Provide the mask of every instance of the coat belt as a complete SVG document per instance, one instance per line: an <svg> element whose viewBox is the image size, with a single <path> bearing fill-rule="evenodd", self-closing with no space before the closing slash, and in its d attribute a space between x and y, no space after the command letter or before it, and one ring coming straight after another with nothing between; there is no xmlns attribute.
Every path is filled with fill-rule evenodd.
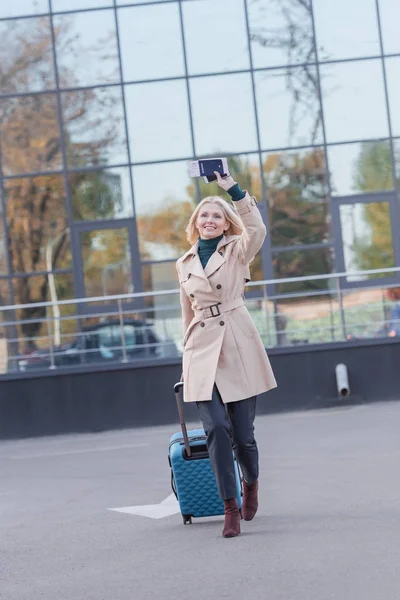
<svg viewBox="0 0 400 600"><path fill-rule="evenodd" d="M194 310L194 314L196 318L206 319L211 317L215 317L234 309L244 305L244 300L242 296L227 302L219 303L212 305L203 309L198 309Z"/></svg>

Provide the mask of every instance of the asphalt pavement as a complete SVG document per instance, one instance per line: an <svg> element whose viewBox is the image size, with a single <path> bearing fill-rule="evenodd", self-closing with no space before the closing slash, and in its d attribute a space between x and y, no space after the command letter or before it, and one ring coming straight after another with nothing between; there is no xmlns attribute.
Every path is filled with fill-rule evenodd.
<svg viewBox="0 0 400 600"><path fill-rule="evenodd" d="M221 537L222 517L195 520L193 525L183 526L179 513L156 519L110 510L115 508L162 503L171 494L167 456L169 438L177 426L0 442L0 599L9 600L159 600L208 598L288 600L399 600L400 591L400 402L328 410L258 417L255 427L260 451L260 510L254 521L242 524L242 536L226 540Z"/></svg>

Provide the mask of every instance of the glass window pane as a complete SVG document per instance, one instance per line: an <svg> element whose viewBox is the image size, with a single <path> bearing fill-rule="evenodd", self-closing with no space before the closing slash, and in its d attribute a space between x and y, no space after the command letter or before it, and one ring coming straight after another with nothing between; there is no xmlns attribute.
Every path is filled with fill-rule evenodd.
<svg viewBox="0 0 400 600"><path fill-rule="evenodd" d="M330 215L325 153L322 147L317 149L308 149L295 152L270 153L263 155L263 169L266 186L269 215L270 238L273 247L318 243L331 239Z"/></svg>
<svg viewBox="0 0 400 600"><path fill-rule="evenodd" d="M242 189L248 191L250 195L255 196L259 203L264 201L260 171L259 154L245 154L243 155L233 155L227 157L229 170L232 176L239 184ZM201 178L199 178L200 198L212 195L217 195L229 200L229 195L225 194L216 183L207 183Z"/></svg>
<svg viewBox="0 0 400 600"><path fill-rule="evenodd" d="M6 208L9 248L12 270L21 273L61 269L71 266L71 255L65 196L64 179L60 174L43 177L12 179L5 180Z"/></svg>
<svg viewBox="0 0 400 600"><path fill-rule="evenodd" d="M118 13L123 73L124 81L131 81L180 76L184 75L184 67L180 20L178 4L169 4L162 6L157 5L120 9Z"/></svg>
<svg viewBox="0 0 400 600"><path fill-rule="evenodd" d="M126 102L129 131L129 138L132 160L136 162L158 160L174 158L182 158L186 156L192 156L192 149L186 87L183 81L166 82L131 85L126 86Z"/></svg>
<svg viewBox="0 0 400 600"><path fill-rule="evenodd" d="M290 0L248 0L249 25L251 40L251 47L254 67L283 66L287 64L294 64L311 62L315 61L315 53L313 33L311 0L306 0L294 3Z"/></svg>
<svg viewBox="0 0 400 600"><path fill-rule="evenodd" d="M400 103L400 57L396 58L391 58L385 59L386 66L388 90L392 133L397 136L400 135L400 113L399 109Z"/></svg>
<svg viewBox="0 0 400 600"><path fill-rule="evenodd" d="M7 240L4 229L4 223L1 214L0 217L0 274L4 275L8 273L7 262Z"/></svg>
<svg viewBox="0 0 400 600"><path fill-rule="evenodd" d="M55 94L40 94L40 95L10 98L0 100L0 122L1 134L0 139L3 174L8 175L41 171L56 170L61 167L61 155L59 129L57 110L57 102Z"/></svg>
<svg viewBox="0 0 400 600"><path fill-rule="evenodd" d="M49 18L43 16L42 18L22 19L0 22L1 88L2 93L37 91L55 88L54 66Z"/></svg>
<svg viewBox="0 0 400 600"><path fill-rule="evenodd" d="M362 0L362 7L360 2L348 2L348 0L313 0L317 45L319 60L331 60L345 58L353 58L380 55L379 35L375 0Z"/></svg>
<svg viewBox="0 0 400 600"><path fill-rule="evenodd" d="M196 155L214 155L221 152L233 153L257 150L257 141L251 79L249 74L238 74L191 79L190 84L195 136Z"/></svg>
<svg viewBox="0 0 400 600"><path fill-rule="evenodd" d="M19 322L17 328L19 356L17 352L15 363L19 360L28 361L23 370L33 368L48 368L50 364L50 343L65 343L76 330L76 320L72 318L65 321L58 320L54 307L55 302L52 307L28 307L16 310L16 315ZM16 304L31 304L52 301L48 278L45 274L35 276L14 278L12 284ZM58 301L71 299L75 297L72 274L56 274L54 280L54 289L53 300ZM59 317L74 314L74 305L59 306ZM36 358L30 354L39 348L42 352L42 356ZM47 317L52 319L48 324Z"/></svg>
<svg viewBox="0 0 400 600"><path fill-rule="evenodd" d="M169 341L173 340L178 347L181 347L182 337L181 311L179 293L166 295L162 294L154 296L146 296L145 301L148 318L152 320L152 326L159 338L163 340L168 339ZM175 262L150 263L143 265L142 270L143 287L146 292L169 290L178 290L179 286Z"/></svg>
<svg viewBox="0 0 400 600"><path fill-rule="evenodd" d="M196 74L249 69L248 43L243 0L230 0L228 8L225 0L196 0L182 4L184 21L188 68L189 74Z"/></svg>
<svg viewBox="0 0 400 600"><path fill-rule="evenodd" d="M366 142L359 144L348 144L328 147L328 157L332 195L343 196L365 192L380 191L393 189L393 182L391 153L389 141L378 141L376 142Z"/></svg>
<svg viewBox="0 0 400 600"><path fill-rule="evenodd" d="M61 87L85 86L118 82L120 78L117 42L116 36L114 10L104 10L62 15L54 17L54 25L57 32L56 41L57 61Z"/></svg>
<svg viewBox="0 0 400 600"><path fill-rule="evenodd" d="M128 231L125 227L113 229L102 229L82 232L80 239L83 262L86 297L104 296L133 293L133 287L131 268L131 254Z"/></svg>
<svg viewBox="0 0 400 600"><path fill-rule="evenodd" d="M340 220L342 234L345 269L348 273L359 271L395 267L395 260L392 241L392 235L390 213L390 207L388 202L368 202L370 203L341 204L339 208ZM347 281L361 281L369 279L376 279L377 275L356 275L347 277Z"/></svg>
<svg viewBox="0 0 400 600"><path fill-rule="evenodd" d="M49 4L48 0L19 0L14 2L1 2L0 7L0 18L14 17L19 16L26 16L31 15L49 13Z"/></svg>
<svg viewBox="0 0 400 600"><path fill-rule="evenodd" d="M379 0L380 16L382 32L384 53L387 54L396 53L400 53L400 39L398 27L398 23L400 22L400 3L396 0Z"/></svg>
<svg viewBox="0 0 400 600"><path fill-rule="evenodd" d="M153 3L154 3L154 0L117 0L117 5L140 4ZM171 1L169 0L157 0L157 2L167 1Z"/></svg>
<svg viewBox="0 0 400 600"><path fill-rule="evenodd" d="M81 10L90 8L111 7L113 6L113 0L52 0L52 8L53 12L61 11L74 10Z"/></svg>
<svg viewBox="0 0 400 600"><path fill-rule="evenodd" d="M174 162L132 167L133 177L134 193L140 252L143 259L163 260L177 258L191 247L186 239L185 229L191 214L196 205L196 193L193 181L189 178L187 162Z"/></svg>
<svg viewBox="0 0 400 600"><path fill-rule="evenodd" d="M397 185L398 187L400 184L400 139L394 139L393 142L394 159L396 175Z"/></svg>
<svg viewBox="0 0 400 600"><path fill-rule="evenodd" d="M117 86L73 91L62 93L62 106L64 126L66 140L68 167L73 168L102 165L123 164L128 163L127 147L121 87Z"/></svg>
<svg viewBox="0 0 400 600"><path fill-rule="evenodd" d="M74 221L103 219L124 218L133 216L133 205L131 195L130 176L128 167L118 169L104 169L100 171L80 172L69 173L69 183L73 215Z"/></svg>
<svg viewBox="0 0 400 600"><path fill-rule="evenodd" d="M273 267L274 277L278 279L329 274L333 272L334 268L334 253L331 247L326 248L297 250L280 252L273 256ZM277 294L283 293L324 290L330 287L329 279L323 279L319 280L283 283L275 285Z"/></svg>
<svg viewBox="0 0 400 600"><path fill-rule="evenodd" d="M10 299L9 287L7 279L0 279L0 306L7 306L11 304ZM11 312L7 311L1 311L0 315L1 321L7 321L12 320Z"/></svg>
<svg viewBox="0 0 400 600"><path fill-rule="evenodd" d="M320 69L327 142L359 140L371 138L388 137L388 124L383 81L382 64L380 60L371 60L339 64L321 65Z"/></svg>
<svg viewBox="0 0 400 600"><path fill-rule="evenodd" d="M322 143L322 122L317 73L315 68L311 66L268 71L255 72L255 78L261 143L262 149L298 146Z"/></svg>

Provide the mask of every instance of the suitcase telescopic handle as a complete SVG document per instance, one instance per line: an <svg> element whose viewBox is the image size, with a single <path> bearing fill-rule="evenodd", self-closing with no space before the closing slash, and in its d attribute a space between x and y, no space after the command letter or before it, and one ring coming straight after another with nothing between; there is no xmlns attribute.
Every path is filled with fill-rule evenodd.
<svg viewBox="0 0 400 600"><path fill-rule="evenodd" d="M180 423L183 436L186 453L188 457L191 457L191 452L187 430L184 417L183 404L182 398L184 382L178 382L174 385L174 389L178 411L180 419Z"/></svg>

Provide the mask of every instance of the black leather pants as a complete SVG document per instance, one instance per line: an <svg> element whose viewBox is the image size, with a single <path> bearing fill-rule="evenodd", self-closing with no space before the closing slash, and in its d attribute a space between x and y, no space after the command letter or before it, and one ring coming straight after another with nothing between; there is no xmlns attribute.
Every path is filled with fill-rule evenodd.
<svg viewBox="0 0 400 600"><path fill-rule="evenodd" d="M254 437L254 423L256 408L256 396L224 405L218 390L214 384L212 400L197 403L202 423L207 436L207 445L212 467L214 472L220 497L226 499L236 497L236 484L232 446L234 450L245 480L250 484L254 483L258 478L259 470L258 448Z"/></svg>

